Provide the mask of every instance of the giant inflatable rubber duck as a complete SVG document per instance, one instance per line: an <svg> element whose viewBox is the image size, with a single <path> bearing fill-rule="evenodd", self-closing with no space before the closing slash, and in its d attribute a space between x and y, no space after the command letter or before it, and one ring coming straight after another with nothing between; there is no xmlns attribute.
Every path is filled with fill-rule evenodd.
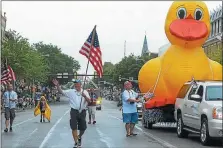
<svg viewBox="0 0 223 148"><path fill-rule="evenodd" d="M205 42L209 35L210 31L210 18L208 9L205 3L200 1L177 1L173 2L168 12L165 23L165 33L171 44L171 45L163 55L157 58L151 60L146 63L141 69L138 76L140 90L144 93L151 91L154 93L154 97L148 100L145 104L145 109L158 108L170 104L174 104L179 90L184 83L191 80L193 78L197 80L222 80L222 65L216 62L209 59L204 52L202 46Z"/></svg>

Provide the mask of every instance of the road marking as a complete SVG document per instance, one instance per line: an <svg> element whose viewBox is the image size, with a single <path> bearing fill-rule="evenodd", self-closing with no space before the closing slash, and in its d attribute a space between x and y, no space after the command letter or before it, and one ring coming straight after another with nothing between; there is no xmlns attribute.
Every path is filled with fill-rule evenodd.
<svg viewBox="0 0 223 148"><path fill-rule="evenodd" d="M37 128L29 134L29 137L37 131L38 129Z"/></svg>
<svg viewBox="0 0 223 148"><path fill-rule="evenodd" d="M14 125L11 127L15 127L22 124L32 120L36 117L34 117L29 119L28 119L24 121Z"/></svg>
<svg viewBox="0 0 223 148"><path fill-rule="evenodd" d="M34 119L36 117L32 118L31 118L24 121L16 124L11 127L15 127L25 123ZM1 132L4 133L4 130Z"/></svg>
<svg viewBox="0 0 223 148"><path fill-rule="evenodd" d="M29 138L31 138L31 136L39 129L37 128L31 132L28 136L29 137L26 137L23 141L23 142L26 141L24 142L28 141ZM21 144L22 143L18 142L15 147L16 147L20 146L21 148Z"/></svg>
<svg viewBox="0 0 223 148"><path fill-rule="evenodd" d="M158 142L163 146L169 148L177 148L177 147L159 138L150 133L146 132L144 132L142 128L136 125L135 128L142 132L144 134ZM109 116L116 119L120 121L121 121L123 120L119 118L114 116Z"/></svg>
<svg viewBox="0 0 223 148"><path fill-rule="evenodd" d="M98 133L100 137L100 141L104 142L108 148L112 148L111 143L112 143L111 140L112 142L111 138L108 137L103 134L99 129L100 128L96 128L96 130ZM109 141L110 141L110 142L109 143Z"/></svg>
<svg viewBox="0 0 223 148"><path fill-rule="evenodd" d="M62 117L57 120L57 121L50 130L45 137L43 141L39 147L39 148L43 148L44 146L51 136L56 127L60 122L64 116L70 111L70 109L68 110L64 113L64 115L60 116Z"/></svg>

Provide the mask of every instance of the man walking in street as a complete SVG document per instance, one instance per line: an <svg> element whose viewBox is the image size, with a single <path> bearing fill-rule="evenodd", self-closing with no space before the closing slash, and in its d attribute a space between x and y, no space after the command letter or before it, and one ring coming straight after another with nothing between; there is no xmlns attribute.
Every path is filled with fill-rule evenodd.
<svg viewBox="0 0 223 148"><path fill-rule="evenodd" d="M136 99L138 97L138 93L137 93L132 90L132 86L131 82L127 81L124 83L124 87L125 89L122 96L123 106L122 111L123 109L123 121L125 124L126 132L127 132L126 136L128 137L131 136L135 136L138 135L133 133L133 132L135 125L138 121L138 116L136 104L140 100Z"/></svg>
<svg viewBox="0 0 223 148"><path fill-rule="evenodd" d="M89 96L90 95L91 102L88 104L88 108L89 120L88 124L92 124L91 123L92 120L94 125L96 122L95 118L96 110L96 101L98 97L94 91L94 90L92 87L90 90Z"/></svg>
<svg viewBox="0 0 223 148"><path fill-rule="evenodd" d="M68 98L69 98L70 108L71 106L70 115L70 126L72 130L72 133L75 144L74 148L80 147L81 145L81 138L85 131L87 127L86 122L86 110L87 106L90 101L90 97L87 91L82 89L81 86L81 81L79 80L75 80L74 83L74 89L64 90L61 89L57 80L54 79L53 82L56 87L57 87L58 91L59 92ZM79 130L79 136L77 130Z"/></svg>
<svg viewBox="0 0 223 148"><path fill-rule="evenodd" d="M5 106L4 105L5 109L5 120L6 118L5 124L6 128L5 128L4 132L8 132L9 122L10 124L10 132L12 132L12 125L15 118L15 111L17 96L17 94L14 90L13 92L13 88L12 84L8 84L7 89L7 91L3 94L3 98Z"/></svg>

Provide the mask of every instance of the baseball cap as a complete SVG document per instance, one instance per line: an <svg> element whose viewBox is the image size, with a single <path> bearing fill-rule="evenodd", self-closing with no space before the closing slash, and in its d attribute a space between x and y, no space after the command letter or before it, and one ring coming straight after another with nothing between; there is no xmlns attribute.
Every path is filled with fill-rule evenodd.
<svg viewBox="0 0 223 148"><path fill-rule="evenodd" d="M126 85L133 84L129 81L127 81L123 84Z"/></svg>
<svg viewBox="0 0 223 148"><path fill-rule="evenodd" d="M71 81L74 83L81 83L81 80L77 79Z"/></svg>

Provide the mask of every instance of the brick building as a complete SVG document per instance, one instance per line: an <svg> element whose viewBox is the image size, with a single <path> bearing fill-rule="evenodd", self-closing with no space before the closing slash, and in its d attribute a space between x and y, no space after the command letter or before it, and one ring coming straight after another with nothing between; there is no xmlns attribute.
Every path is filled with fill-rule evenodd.
<svg viewBox="0 0 223 148"><path fill-rule="evenodd" d="M221 50L222 53L222 30L223 32L222 25L223 21L222 12L223 14L222 6L219 6L214 10L210 12L211 27L211 31L209 37L203 46L204 50L208 57L210 57L212 60L213 56L212 58L213 53L218 52L220 52L216 50Z"/></svg>

